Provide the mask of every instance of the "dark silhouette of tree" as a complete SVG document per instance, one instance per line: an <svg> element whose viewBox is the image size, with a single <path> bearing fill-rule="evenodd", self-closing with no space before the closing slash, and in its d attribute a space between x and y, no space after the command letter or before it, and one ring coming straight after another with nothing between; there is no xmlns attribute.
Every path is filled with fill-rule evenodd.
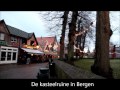
<svg viewBox="0 0 120 90"><path fill-rule="evenodd" d="M69 32L68 36L69 40L68 47L68 61L69 61L73 60L74 54L74 43L75 39L76 27L77 19L78 15L78 11L73 11L72 14L72 18L70 23L69 24Z"/></svg>
<svg viewBox="0 0 120 90"><path fill-rule="evenodd" d="M95 61L93 65L91 67L92 72L93 72L99 75L103 76L107 78L113 78L112 74L112 70L110 66L109 53L109 41L112 34L112 30L110 28L110 22L109 15L109 11L97 11L97 14L96 21L97 19L96 24L96 38L95 53Z"/></svg>
<svg viewBox="0 0 120 90"><path fill-rule="evenodd" d="M66 28L68 17L69 11L64 11L64 15L62 16L63 20L62 29L60 40L60 59L62 60L64 57L64 46L65 34Z"/></svg>

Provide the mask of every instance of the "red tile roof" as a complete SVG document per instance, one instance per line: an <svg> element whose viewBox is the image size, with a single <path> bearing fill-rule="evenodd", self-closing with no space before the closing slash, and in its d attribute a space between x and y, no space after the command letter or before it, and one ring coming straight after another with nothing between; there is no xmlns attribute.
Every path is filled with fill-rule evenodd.
<svg viewBox="0 0 120 90"><path fill-rule="evenodd" d="M50 43L53 44L56 38L54 37L38 37L36 38L37 40L39 45L44 49L48 46L46 45L50 45Z"/></svg>
<svg viewBox="0 0 120 90"><path fill-rule="evenodd" d="M50 43L53 44L54 42L55 41L56 43L55 39L56 41L56 37L55 36L53 37L38 37L36 38L38 42L39 46L40 44L41 49L39 50L46 50L47 49L47 45L50 45ZM57 41L58 46L57 48L57 52L59 56L60 50L60 45Z"/></svg>
<svg viewBox="0 0 120 90"><path fill-rule="evenodd" d="M51 42L51 44L55 41L55 37L37 37L38 44L39 43L43 43L45 46L46 43L50 44Z"/></svg>

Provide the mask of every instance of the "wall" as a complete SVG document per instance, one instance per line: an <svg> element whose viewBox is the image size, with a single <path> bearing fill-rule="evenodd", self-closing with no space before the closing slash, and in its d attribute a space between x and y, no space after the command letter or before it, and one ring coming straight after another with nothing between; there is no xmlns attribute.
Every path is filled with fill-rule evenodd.
<svg viewBox="0 0 120 90"><path fill-rule="evenodd" d="M86 71L71 65L59 60L55 60L54 59L56 72L58 79L105 79L103 77L96 75L88 71Z"/></svg>
<svg viewBox="0 0 120 90"><path fill-rule="evenodd" d="M2 23L0 23L0 32L3 33L4 33L4 43L5 41L8 46L10 43L10 35L7 29L6 27L5 29L5 25Z"/></svg>

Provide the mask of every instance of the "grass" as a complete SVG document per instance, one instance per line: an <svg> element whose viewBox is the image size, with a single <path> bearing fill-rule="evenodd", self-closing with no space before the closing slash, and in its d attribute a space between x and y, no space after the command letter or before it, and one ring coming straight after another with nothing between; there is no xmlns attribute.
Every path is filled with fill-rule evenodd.
<svg viewBox="0 0 120 90"><path fill-rule="evenodd" d="M95 59L80 59L82 60L78 60L74 62L74 65L81 68L82 69L87 70L91 72L91 68L90 70L91 66L92 64L93 66L94 60ZM113 75L115 79L120 79L120 60L118 59L111 59L110 62L111 67L113 70Z"/></svg>

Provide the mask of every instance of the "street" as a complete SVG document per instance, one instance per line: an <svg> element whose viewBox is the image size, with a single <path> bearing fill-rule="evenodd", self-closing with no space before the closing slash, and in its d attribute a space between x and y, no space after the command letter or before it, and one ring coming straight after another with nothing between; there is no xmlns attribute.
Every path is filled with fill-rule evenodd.
<svg viewBox="0 0 120 90"><path fill-rule="evenodd" d="M0 79L37 79L37 76L36 78L38 71L39 73L39 69L42 68L48 67L48 63L38 63L40 64L37 63L35 64L25 64L21 65L13 64L0 65Z"/></svg>

